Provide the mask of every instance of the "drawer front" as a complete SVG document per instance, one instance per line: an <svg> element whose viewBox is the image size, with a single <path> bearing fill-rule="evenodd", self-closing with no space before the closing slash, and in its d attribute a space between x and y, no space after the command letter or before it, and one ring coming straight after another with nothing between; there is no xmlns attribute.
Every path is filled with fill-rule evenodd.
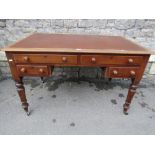
<svg viewBox="0 0 155 155"><path fill-rule="evenodd" d="M48 66L42 66L28 65L17 65L16 68L17 66L17 70L19 74L19 75L34 76L49 76L50 74L50 70Z"/></svg>
<svg viewBox="0 0 155 155"><path fill-rule="evenodd" d="M81 63L81 64L85 65L89 64L90 65L105 65L109 64L114 65L112 64L119 65L123 64L126 65L138 65L142 63L143 61L143 57L141 56L118 56L102 55L82 55L80 59Z"/></svg>
<svg viewBox="0 0 155 155"><path fill-rule="evenodd" d="M15 63L33 63L31 64L36 63L45 63L49 64L47 63L54 64L77 64L77 56L75 55L67 55L61 54L63 55L49 54L14 54L14 59Z"/></svg>
<svg viewBox="0 0 155 155"><path fill-rule="evenodd" d="M115 78L132 78L133 76L133 78L137 75L139 71L139 67L109 67L106 72L106 77Z"/></svg>

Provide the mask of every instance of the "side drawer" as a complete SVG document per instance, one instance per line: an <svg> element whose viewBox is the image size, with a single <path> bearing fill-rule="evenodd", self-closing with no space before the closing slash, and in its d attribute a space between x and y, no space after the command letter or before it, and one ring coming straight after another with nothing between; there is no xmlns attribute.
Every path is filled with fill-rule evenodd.
<svg viewBox="0 0 155 155"><path fill-rule="evenodd" d="M59 54L61 55L57 54L15 54L13 55L15 63L29 63L33 64L36 63L40 64L38 63L54 64L77 64L77 55L73 55Z"/></svg>
<svg viewBox="0 0 155 155"><path fill-rule="evenodd" d="M139 67L111 67L107 68L105 75L106 73L106 77L113 78L132 78L133 77L134 78L139 72Z"/></svg>
<svg viewBox="0 0 155 155"><path fill-rule="evenodd" d="M19 75L26 76L49 76L50 74L50 68L47 66L40 65L42 66L40 66L36 65L38 66L34 65L17 65L16 68L17 66L17 70L19 74Z"/></svg>
<svg viewBox="0 0 155 155"><path fill-rule="evenodd" d="M111 55L81 55L80 60L81 64L84 65L109 65L107 64L114 65L140 65L143 61L143 56L120 56L122 55L118 56L120 55L115 56Z"/></svg>

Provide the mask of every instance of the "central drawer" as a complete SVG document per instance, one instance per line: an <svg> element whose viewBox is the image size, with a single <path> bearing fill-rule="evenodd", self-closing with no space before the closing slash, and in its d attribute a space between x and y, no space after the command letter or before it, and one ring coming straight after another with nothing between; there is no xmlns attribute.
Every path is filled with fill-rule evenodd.
<svg viewBox="0 0 155 155"><path fill-rule="evenodd" d="M77 56L75 55L69 55L63 54L59 55L55 54L15 54L13 55L15 63L36 63L40 64L38 63L44 64L42 63L53 64L77 64Z"/></svg>
<svg viewBox="0 0 155 155"><path fill-rule="evenodd" d="M81 55L80 61L82 65L109 65L107 64L116 65L140 65L143 61L143 56L119 56L103 55Z"/></svg>

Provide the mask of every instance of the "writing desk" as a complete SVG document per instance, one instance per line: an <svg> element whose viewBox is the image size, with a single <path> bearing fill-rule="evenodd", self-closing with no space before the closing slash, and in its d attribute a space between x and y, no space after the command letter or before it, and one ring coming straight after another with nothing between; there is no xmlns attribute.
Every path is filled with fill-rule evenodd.
<svg viewBox="0 0 155 155"><path fill-rule="evenodd" d="M23 107L25 111L29 114L28 107L28 103L26 97L24 86L22 79L25 76L33 76L46 77L52 75L52 71L55 66L77 66L81 67L85 66L105 68L104 76L108 78L130 78L131 82L125 102L123 108L124 114L127 114L132 99L135 93L139 83L142 77L149 58L152 52L145 48L133 42L128 40L123 37L117 36L77 35L65 34L47 34L35 33L21 40L10 46L3 49L6 53L6 54L13 78L15 81L18 93Z"/></svg>

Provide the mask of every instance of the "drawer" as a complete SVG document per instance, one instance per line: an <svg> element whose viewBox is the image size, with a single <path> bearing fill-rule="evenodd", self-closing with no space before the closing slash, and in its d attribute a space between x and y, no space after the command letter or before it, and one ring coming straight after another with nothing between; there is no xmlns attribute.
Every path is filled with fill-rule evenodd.
<svg viewBox="0 0 155 155"><path fill-rule="evenodd" d="M17 65L16 68L17 66L17 70L19 74L19 75L34 76L49 76L50 74L50 69L48 66L44 66L43 65L41 66L40 66L36 65L38 66L32 65Z"/></svg>
<svg viewBox="0 0 155 155"><path fill-rule="evenodd" d="M129 78L134 77L138 74L139 70L139 67L109 67L108 69L107 67L106 73L106 77L115 78Z"/></svg>
<svg viewBox="0 0 155 155"><path fill-rule="evenodd" d="M80 60L81 64L86 65L105 65L109 64L114 65L122 65L120 64L127 65L138 65L142 63L143 61L143 56L119 56L103 55L81 55L81 56Z"/></svg>
<svg viewBox="0 0 155 155"><path fill-rule="evenodd" d="M13 55L15 63L36 63L40 64L38 63L54 64L77 64L77 56L75 55L69 55L61 54L63 55L51 54L15 54Z"/></svg>

